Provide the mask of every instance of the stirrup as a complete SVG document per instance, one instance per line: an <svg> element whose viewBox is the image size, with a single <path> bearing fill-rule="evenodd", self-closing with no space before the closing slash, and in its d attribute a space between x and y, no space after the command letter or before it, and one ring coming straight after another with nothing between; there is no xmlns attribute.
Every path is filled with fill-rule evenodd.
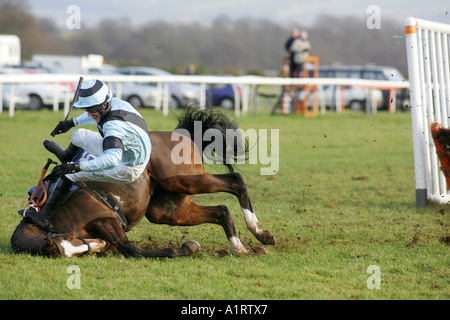
<svg viewBox="0 0 450 320"><path fill-rule="evenodd" d="M24 209L18 210L17 213L25 218L26 216L27 211L31 209L35 211L35 212L39 212L38 208L33 205L34 204L30 204Z"/></svg>

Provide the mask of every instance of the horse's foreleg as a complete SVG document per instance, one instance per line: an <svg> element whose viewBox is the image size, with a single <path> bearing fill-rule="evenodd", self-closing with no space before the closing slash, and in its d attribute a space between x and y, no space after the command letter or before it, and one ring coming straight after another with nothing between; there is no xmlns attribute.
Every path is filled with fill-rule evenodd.
<svg viewBox="0 0 450 320"><path fill-rule="evenodd" d="M221 180L226 184L225 191L235 195L238 199L241 207L248 230L262 243L268 245L274 245L276 242L275 238L270 231L261 229L263 228L257 217L253 209L248 193L247 188L242 177L239 173L229 173L231 174L214 175L215 178Z"/></svg>
<svg viewBox="0 0 450 320"><path fill-rule="evenodd" d="M245 220L248 229L261 243L269 245L274 245L276 242L275 238L270 231L263 229L254 212L252 206L245 183L239 173L220 174L216 175L205 173L204 174L192 176L181 176L165 179L159 182L166 190L185 193L190 195L204 193L228 192L234 195L238 198Z"/></svg>

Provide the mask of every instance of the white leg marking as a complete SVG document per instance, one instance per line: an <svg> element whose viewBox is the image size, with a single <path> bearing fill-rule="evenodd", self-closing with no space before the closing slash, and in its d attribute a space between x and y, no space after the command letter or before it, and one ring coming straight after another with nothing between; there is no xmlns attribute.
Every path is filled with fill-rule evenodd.
<svg viewBox="0 0 450 320"><path fill-rule="evenodd" d="M258 220L255 213L247 209L242 209L247 226L250 231L255 234L256 233L257 234L263 232L263 231L261 228Z"/></svg>
<svg viewBox="0 0 450 320"><path fill-rule="evenodd" d="M90 242L86 240L89 244L92 253L93 252L100 252L105 248L106 244L106 242L102 240L98 240L101 242L99 243L95 241L94 242Z"/></svg>
<svg viewBox="0 0 450 320"><path fill-rule="evenodd" d="M72 257L72 256L80 254L88 251L89 249L87 245L85 244L84 244L80 246L76 246L72 245L72 243L66 240L62 240L61 242L61 246L62 246L64 250L64 254L68 257Z"/></svg>
<svg viewBox="0 0 450 320"><path fill-rule="evenodd" d="M242 244L239 238L235 236L234 236L229 239L229 241L233 254L240 255L248 252L248 251Z"/></svg>

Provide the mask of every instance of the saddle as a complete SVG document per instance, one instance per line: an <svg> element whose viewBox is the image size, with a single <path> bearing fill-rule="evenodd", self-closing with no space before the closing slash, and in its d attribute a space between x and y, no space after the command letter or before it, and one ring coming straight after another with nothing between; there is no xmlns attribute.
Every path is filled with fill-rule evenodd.
<svg viewBox="0 0 450 320"><path fill-rule="evenodd" d="M126 231L128 227L128 222L126 217L121 208L121 206L116 199L111 193L108 193L102 189L87 182L76 182L74 186L81 188L90 192L99 200L115 213L116 217L119 221L123 229ZM69 197L73 192L72 190L69 194Z"/></svg>
<svg viewBox="0 0 450 320"><path fill-rule="evenodd" d="M61 206L68 201L68 200L77 189L81 188L89 192L114 212L116 217L124 230L127 230L128 226L128 222L126 217L122 210L120 205L114 196L100 188L88 182L77 182L71 187L70 191L65 198L61 202ZM32 188L28 191L29 197L28 199L30 204L35 207L40 207L44 206L48 195L54 190L56 181L58 180L58 177L51 173L42 179L42 183ZM23 210L19 210L19 215L23 215Z"/></svg>

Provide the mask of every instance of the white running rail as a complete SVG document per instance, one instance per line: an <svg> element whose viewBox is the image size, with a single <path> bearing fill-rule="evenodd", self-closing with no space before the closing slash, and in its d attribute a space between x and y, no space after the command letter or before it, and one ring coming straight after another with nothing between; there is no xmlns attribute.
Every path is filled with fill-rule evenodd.
<svg viewBox="0 0 450 320"><path fill-rule="evenodd" d="M168 116L169 104L169 92L167 84L171 82L192 83L199 84L201 89L200 103L200 107L204 109L206 100L205 96L206 84L238 84L252 86L253 90L247 90L246 95L242 97L243 102L242 111L245 114L248 110L249 94L256 92L255 88L259 85L316 85L320 87L328 85L333 85L337 87L344 86L357 86L370 88L387 89L397 90L395 89L409 88L409 81L403 81L373 80L346 78L291 78L271 77L249 76L225 77L215 76L184 76L178 75L162 76L138 75L140 76L126 75L94 75L90 74L86 75L72 74L0 74L0 86L4 83L52 83L71 82L76 84L81 76L87 79L95 78L107 82L116 82L120 86L120 82L142 82L157 83L162 93L161 106L157 106L158 111L162 107L163 114ZM235 113L237 116L241 113L237 103L235 106ZM11 118L14 114L14 105L9 111ZM253 109L256 105L255 94L253 94ZM52 107L56 112L59 106L55 105ZM68 102L64 109L66 113L68 109ZM341 106L336 106L336 110L342 110ZM3 110L0 100L0 114ZM116 93L116 97L121 95Z"/></svg>

